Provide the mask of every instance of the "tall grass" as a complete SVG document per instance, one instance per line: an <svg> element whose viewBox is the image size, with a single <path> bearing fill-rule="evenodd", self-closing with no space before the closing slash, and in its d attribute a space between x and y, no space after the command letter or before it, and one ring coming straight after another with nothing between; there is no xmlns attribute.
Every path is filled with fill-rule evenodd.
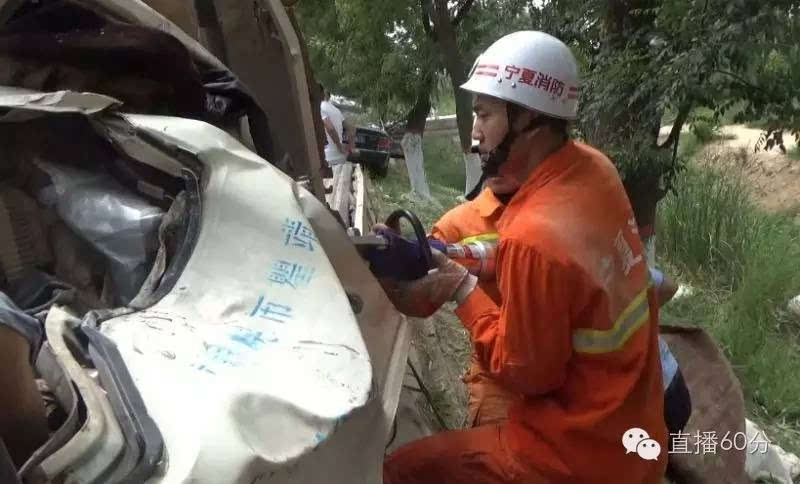
<svg viewBox="0 0 800 484"><path fill-rule="evenodd" d="M800 145L796 145L791 149L789 151L788 156L793 160L800 160Z"/></svg>
<svg viewBox="0 0 800 484"><path fill-rule="evenodd" d="M659 213L664 222L659 234L665 256L679 264L681 269L693 274L710 272L735 286L741 279L747 257L754 252L755 246L775 229L775 224L769 223L765 217L758 213L748 196L748 188L740 174L735 171L712 167L708 161L701 166L692 164L675 180L675 191L662 202Z"/></svg>
<svg viewBox="0 0 800 484"><path fill-rule="evenodd" d="M689 166L676 181L677 190L663 201L659 213L661 224L659 235L660 252L667 266L678 270L699 289L691 298L665 307L665 320L684 319L707 327L723 348L741 381L750 413L756 414L782 438L781 443L795 451L800 450L800 433L797 421L800 417L800 321L785 310L788 299L800 292L800 228L784 215L763 213L751 203L744 181L733 164L700 163ZM794 422L784 434L786 420Z"/></svg>

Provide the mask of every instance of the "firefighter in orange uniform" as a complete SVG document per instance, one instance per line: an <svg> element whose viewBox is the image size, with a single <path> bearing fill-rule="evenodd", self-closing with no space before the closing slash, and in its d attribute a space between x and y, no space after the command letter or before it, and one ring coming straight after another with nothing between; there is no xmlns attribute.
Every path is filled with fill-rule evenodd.
<svg viewBox="0 0 800 484"><path fill-rule="evenodd" d="M600 151L568 139L566 123L576 117L579 82L577 63L566 45L545 33L525 31L502 37L479 57L464 89L476 94L474 136L484 157L484 181L495 194L513 194L496 222L498 237L495 295L461 266L439 253L434 254L439 269L416 281L400 283L390 297L407 315L424 316L447 299L458 303L457 314L471 335L477 359L490 378L519 398L511 405L506 422L432 436L404 446L385 459L383 480L387 483L659 483L666 464L667 431L664 424L662 379L658 345L658 310L632 211L616 169Z"/></svg>
<svg viewBox="0 0 800 484"><path fill-rule="evenodd" d="M477 241L496 244L499 238L496 227L497 222L508 199L508 195L497 195L489 188L485 188L473 199L450 210L437 221L433 227L430 236L445 243L455 243L466 244ZM515 402L521 399L522 395L498 383L492 378L473 354L469 369L464 379L468 389L468 426L476 426L502 423L507 419L508 409ZM502 304L497 285L493 277L487 280L482 278L477 284L497 305Z"/></svg>

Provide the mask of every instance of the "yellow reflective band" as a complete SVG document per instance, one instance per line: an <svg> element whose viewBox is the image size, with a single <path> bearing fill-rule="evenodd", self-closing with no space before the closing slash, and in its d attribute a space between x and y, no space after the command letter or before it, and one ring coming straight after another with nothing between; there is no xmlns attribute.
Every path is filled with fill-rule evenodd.
<svg viewBox="0 0 800 484"><path fill-rule="evenodd" d="M641 327L649 318L649 302L647 298L649 284L629 305L618 318L611 329L606 330L586 329L577 329L572 335L573 347L576 352L595 354L606 353L618 350L626 343L633 333Z"/></svg>
<svg viewBox="0 0 800 484"><path fill-rule="evenodd" d="M461 240L459 244L467 244L480 241L486 242L491 241L495 241L499 239L499 233L486 233L484 234L480 234L473 236L467 237Z"/></svg>

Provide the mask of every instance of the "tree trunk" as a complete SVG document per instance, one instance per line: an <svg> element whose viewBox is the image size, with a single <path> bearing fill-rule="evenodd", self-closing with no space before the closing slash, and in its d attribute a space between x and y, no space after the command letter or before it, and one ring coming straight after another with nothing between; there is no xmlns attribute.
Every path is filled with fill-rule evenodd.
<svg viewBox="0 0 800 484"><path fill-rule="evenodd" d="M422 81L417 92L417 98L415 104L409 112L407 117L406 130L401 142L412 190L411 191L431 200L430 190L425 176L422 143L422 139L428 114L431 107L430 96L433 85L432 77Z"/></svg>
<svg viewBox="0 0 800 484"><path fill-rule="evenodd" d="M480 163L476 157L470 155L471 141L471 134L473 122L472 109L472 95L459 87L466 82L466 68L458 46L456 29L452 23L448 9L446 0L433 0L434 4L430 11L436 32L435 43L438 47L444 65L449 75L455 99L457 123L461 148L464 155L468 192L477 181L477 177L470 187L470 181L476 171L476 166L479 177Z"/></svg>
<svg viewBox="0 0 800 484"><path fill-rule="evenodd" d="M412 191L417 194L429 199L432 197L427 182L424 169L422 143L422 134L415 132L407 131L404 135L401 144L403 150Z"/></svg>
<svg viewBox="0 0 800 484"><path fill-rule="evenodd" d="M600 119L587 119L583 122L588 141L600 149L607 152L615 148L617 152L631 152L656 147L661 117L656 101L663 93L653 92L646 96L633 96L638 88L637 84L627 84L616 87L630 93L626 99L637 99L632 103L625 101L625 105L610 106L600 115ZM603 19L605 34L604 49L610 51L624 50L630 41L631 33L645 29L656 21L652 14L632 14L636 10L645 10L653 5L652 0L609 0L606 14ZM645 170L644 173L636 174L634 169L634 173L623 173L625 188L631 203L638 225L645 230L651 230L655 223L657 202L666 194L661 186L661 174L654 170ZM643 37L640 42L647 41Z"/></svg>

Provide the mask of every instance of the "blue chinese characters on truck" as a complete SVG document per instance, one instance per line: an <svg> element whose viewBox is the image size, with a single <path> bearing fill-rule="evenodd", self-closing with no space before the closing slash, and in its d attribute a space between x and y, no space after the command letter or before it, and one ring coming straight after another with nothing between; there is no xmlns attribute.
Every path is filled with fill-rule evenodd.
<svg viewBox="0 0 800 484"><path fill-rule="evenodd" d="M298 262L291 257L285 256L271 261L266 276L266 285L273 288L268 295L265 291L258 294L256 302L246 313L249 318L263 321L269 325L273 323L284 325L294 320L296 315L291 304L285 301L286 291L303 290L310 285L317 269L310 264ZM274 332L275 327L251 327L236 325L227 332L227 340L223 343L204 343L205 363L191 365L196 369L211 374L216 374L214 370L219 366L236 368L244 365L248 359L246 353L258 352L269 343L278 343L279 339ZM312 228L303 220L286 218L282 226L282 245L296 251L298 257L304 257L302 253L315 252L318 240Z"/></svg>

